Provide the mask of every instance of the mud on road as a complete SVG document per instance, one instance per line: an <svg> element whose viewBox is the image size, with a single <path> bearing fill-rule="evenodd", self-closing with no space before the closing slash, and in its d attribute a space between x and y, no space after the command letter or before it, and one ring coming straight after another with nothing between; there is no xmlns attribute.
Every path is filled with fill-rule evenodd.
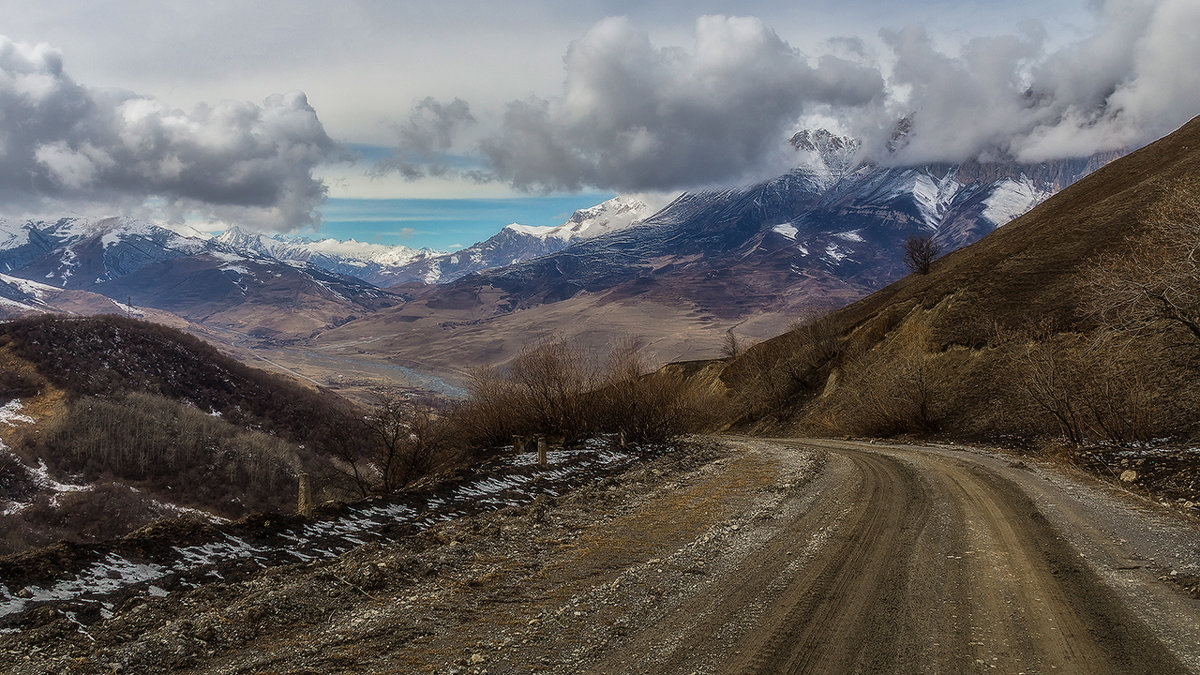
<svg viewBox="0 0 1200 675"><path fill-rule="evenodd" d="M835 441L722 438L687 452L671 453L566 496L446 523L403 542L361 547L336 559L271 569L254 578L150 599L86 629L61 617L0 639L0 668L6 672L219 672L223 673L830 672L1200 672L1200 601L1174 580L1200 574L1200 524L1089 478L1044 465L968 448L887 446Z"/></svg>

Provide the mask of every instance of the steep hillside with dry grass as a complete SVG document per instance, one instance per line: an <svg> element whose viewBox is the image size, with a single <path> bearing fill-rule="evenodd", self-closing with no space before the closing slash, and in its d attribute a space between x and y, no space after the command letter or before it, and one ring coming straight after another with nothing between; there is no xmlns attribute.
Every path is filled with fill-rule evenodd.
<svg viewBox="0 0 1200 675"><path fill-rule="evenodd" d="M1164 436L1190 440L1198 431L1194 412L1200 404L1198 341L1170 321L1132 331L1108 321L1097 307L1104 304L1105 280L1123 262L1131 284L1140 276L1129 260L1148 255L1146 266L1170 266L1161 226L1171 222L1199 243L1200 117L1169 136L1107 166L980 241L936 261L927 275L911 275L848 307L754 347L727 365L722 376L735 397L735 416L741 423L815 433L872 435L935 434L982 438L1063 438L1073 445L1095 442L1129 443ZM1200 278L1180 278L1178 285L1200 291Z"/></svg>

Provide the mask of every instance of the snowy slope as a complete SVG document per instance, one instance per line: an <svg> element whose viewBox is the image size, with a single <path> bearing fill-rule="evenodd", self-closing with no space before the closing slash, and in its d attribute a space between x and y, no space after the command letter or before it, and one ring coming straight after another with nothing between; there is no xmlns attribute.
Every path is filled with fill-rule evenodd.
<svg viewBox="0 0 1200 675"><path fill-rule="evenodd" d="M559 251L575 244L623 231L641 224L658 210L661 200L650 197L619 196L594 206L576 211L563 225L542 227L527 226L515 223L505 226L500 232L486 240L461 250L414 261L396 270L392 277L394 284L418 281L428 284L447 283L473 273L510 265Z"/></svg>
<svg viewBox="0 0 1200 675"><path fill-rule="evenodd" d="M393 246L360 242L355 240L338 240L330 238L316 240L304 237L293 237L245 232L235 226L218 236L217 241L235 251L256 253L287 263L305 263L314 265L335 273L350 275L376 285L392 285L397 270L413 262L435 257L443 253L429 249L415 249L400 245Z"/></svg>

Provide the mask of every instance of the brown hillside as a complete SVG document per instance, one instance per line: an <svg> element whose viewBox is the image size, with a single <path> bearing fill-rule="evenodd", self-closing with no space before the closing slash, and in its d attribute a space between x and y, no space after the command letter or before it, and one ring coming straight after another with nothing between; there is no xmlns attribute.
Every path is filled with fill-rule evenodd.
<svg viewBox="0 0 1200 675"><path fill-rule="evenodd" d="M1192 350L1180 350L1168 335L1130 340L1100 324L1087 312L1088 282L1097 268L1132 254L1159 249L1152 237L1155 223L1196 220L1195 208L1187 203L1200 196L1200 121L1198 117L1171 135L1105 167L978 242L936 261L928 275L911 275L803 329L797 329L756 346L727 366L722 377L736 397L735 413L742 422L821 433L882 435L939 433L961 437L1022 437L1065 435L1072 440L1135 440L1152 435L1193 436L1197 372Z"/></svg>
<svg viewBox="0 0 1200 675"><path fill-rule="evenodd" d="M1076 289L1082 269L1101 257L1125 251L1132 237L1141 233L1156 218L1173 216L1181 195L1200 195L1200 116L1171 135L1102 168L1031 211L974 244L954 252L937 261L927 276L909 276L834 314L839 325L856 325L891 305L918 302L928 307L958 292L964 301L986 311L986 318L1019 326L1033 316L1049 316L1073 326L1081 320Z"/></svg>

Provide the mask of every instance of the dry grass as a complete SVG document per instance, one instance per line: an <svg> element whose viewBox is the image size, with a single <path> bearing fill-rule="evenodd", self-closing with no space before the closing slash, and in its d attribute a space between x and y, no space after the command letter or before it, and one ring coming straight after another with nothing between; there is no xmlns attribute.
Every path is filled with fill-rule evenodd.
<svg viewBox="0 0 1200 675"><path fill-rule="evenodd" d="M935 261L927 275L912 275L823 319L836 344L815 364L792 331L753 347L729 364L724 374L743 422L834 434L889 435L942 433L962 437L1065 437L1074 445L1086 440L1122 443L1154 436L1194 437L1200 430L1192 413L1200 403L1200 363L1184 350L1170 348L1179 332L1118 342L1084 300L1097 266L1153 249L1159 222L1186 220L1200 195L1200 118L1173 135L1105 167L977 243Z"/></svg>

